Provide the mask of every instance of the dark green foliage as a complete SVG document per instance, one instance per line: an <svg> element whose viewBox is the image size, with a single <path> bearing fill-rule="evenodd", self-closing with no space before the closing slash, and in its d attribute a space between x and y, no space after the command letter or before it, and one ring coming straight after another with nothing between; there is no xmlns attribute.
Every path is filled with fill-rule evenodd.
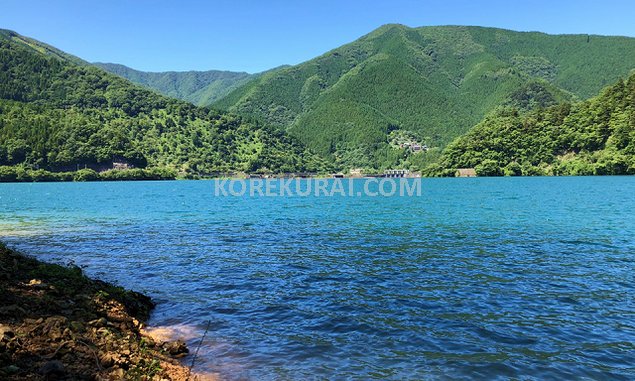
<svg viewBox="0 0 635 381"><path fill-rule="evenodd" d="M19 166L26 170L43 169L54 172L76 171L85 168L99 173L117 166L142 168L149 167L167 168L172 173L200 175L241 171L277 172L293 172L302 171L321 172L328 168L323 160L305 150L301 144L284 133L261 124L168 98L136 86L127 81L90 65L79 65L59 57L41 53L36 49L0 35L0 166ZM81 171L72 175L75 180L96 180L94 172ZM43 174L34 178L38 181L49 181Z"/></svg>
<svg viewBox="0 0 635 381"><path fill-rule="evenodd" d="M348 44L302 64L272 71L244 85L216 103L218 107L257 117L289 131L311 148L345 167L369 166L377 168L413 165L410 161L404 162L401 153L390 148L387 136L390 126L425 137L425 143L432 147L443 147L473 126L496 107L505 104L526 109L550 106L576 97L586 99L629 72L635 65L635 38L593 36L587 41L587 35L552 36L540 33L523 33L490 28L470 27L435 27L409 28L402 25L386 25L352 43Z"/></svg>
<svg viewBox="0 0 635 381"><path fill-rule="evenodd" d="M475 166L476 173L480 176L499 176L503 175L503 171L500 167L498 161L491 159L485 159Z"/></svg>
<svg viewBox="0 0 635 381"><path fill-rule="evenodd" d="M91 169L82 169L72 172L52 172L41 169L35 170L25 168L21 166L0 166L0 182L47 182L70 181L84 182L85 181L117 181L140 180L172 180L177 178L177 172L164 168L149 168L143 169L139 168L122 170L112 170L104 171L99 173Z"/></svg>
<svg viewBox="0 0 635 381"><path fill-rule="evenodd" d="M111 73L118 75L144 87L154 90L164 95L187 101L200 106L207 106L228 94L233 90L244 84L256 76L242 72L218 71L217 70L203 71L171 72L144 72L132 69L123 65L108 63L95 63L95 65Z"/></svg>
<svg viewBox="0 0 635 381"><path fill-rule="evenodd" d="M515 107L524 110L530 110L538 108L543 108L561 103L564 100L561 96L559 90L552 85L546 82L537 80L537 81L528 82L511 93L508 100L504 105Z"/></svg>
<svg viewBox="0 0 635 381"><path fill-rule="evenodd" d="M91 169L82 169L74 173L73 180L79 182L91 181L95 181L99 179L99 173Z"/></svg>
<svg viewBox="0 0 635 381"><path fill-rule="evenodd" d="M171 170L164 168L150 168L144 169L134 168L136 169L122 170L111 170L99 173L99 180L104 181L116 181L139 180L168 180L177 178L177 173Z"/></svg>
<svg viewBox="0 0 635 381"><path fill-rule="evenodd" d="M478 174L487 176L510 175L540 176L545 175L618 175L635 174L635 74L627 81L620 81L602 91L600 95L587 101L574 104L563 104L524 113L512 108L503 108L491 114L482 122L447 147L439 165L428 169L429 174L444 175L446 170L469 167L475 168Z"/></svg>

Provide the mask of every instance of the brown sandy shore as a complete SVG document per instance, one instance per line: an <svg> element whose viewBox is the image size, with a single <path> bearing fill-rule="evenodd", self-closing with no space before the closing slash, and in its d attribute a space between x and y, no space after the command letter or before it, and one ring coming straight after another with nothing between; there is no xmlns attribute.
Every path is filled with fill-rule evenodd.
<svg viewBox="0 0 635 381"><path fill-rule="evenodd" d="M0 380L172 380L177 381L210 379L205 376L189 374L189 369L176 360L188 354L188 350L184 343L166 341L144 334L143 325L154 305L150 298L138 293L122 289L98 280L92 280L83 275L81 269L43 263L6 248L0 242Z"/></svg>

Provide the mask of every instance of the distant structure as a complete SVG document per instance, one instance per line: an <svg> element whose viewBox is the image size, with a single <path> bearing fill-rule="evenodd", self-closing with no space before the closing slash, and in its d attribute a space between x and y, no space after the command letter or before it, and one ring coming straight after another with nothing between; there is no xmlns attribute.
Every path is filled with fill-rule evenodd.
<svg viewBox="0 0 635 381"><path fill-rule="evenodd" d="M116 170L125 170L130 169L135 167L131 164L125 161L113 161L112 164L112 168Z"/></svg>
<svg viewBox="0 0 635 381"><path fill-rule="evenodd" d="M458 169L455 174L456 177L477 177L477 173L476 173L475 169L471 168L460 168L462 169Z"/></svg>
<svg viewBox="0 0 635 381"><path fill-rule="evenodd" d="M412 153L426 152L428 151L428 147L429 146L420 144L420 143L408 141L408 142L401 143L400 142L399 147L403 149L409 149Z"/></svg>
<svg viewBox="0 0 635 381"><path fill-rule="evenodd" d="M356 178L363 177L363 170L360 168L355 168L350 170L350 176Z"/></svg>
<svg viewBox="0 0 635 381"><path fill-rule="evenodd" d="M393 178L397 178L406 177L410 174L410 170L398 169L392 169L390 170L386 170L383 177Z"/></svg>

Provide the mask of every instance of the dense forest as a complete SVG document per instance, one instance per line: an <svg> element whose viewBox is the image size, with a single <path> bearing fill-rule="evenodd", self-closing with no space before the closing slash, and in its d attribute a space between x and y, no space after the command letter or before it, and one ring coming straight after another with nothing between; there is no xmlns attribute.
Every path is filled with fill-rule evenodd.
<svg viewBox="0 0 635 381"><path fill-rule="evenodd" d="M0 181L113 180L213 176L237 172L254 173L325 172L362 168L367 174L389 168L423 169L426 175L454 175L457 168L475 168L479 175L596 175L634 173L635 76L606 88L599 96L583 102L593 89L626 71L635 63L635 39L592 36L551 36L538 33L520 33L487 28L441 27L415 29L390 24L350 44L301 65L276 69L246 79L246 83L216 104L244 115L240 117L160 95L50 46L5 30L0 30ZM188 92L188 75L169 85Z"/></svg>
<svg viewBox="0 0 635 381"><path fill-rule="evenodd" d="M188 176L209 175L236 171L255 172L292 172L303 171L320 172L328 168L325 161L307 151L302 145L282 131L271 128L261 123L199 107L151 92L98 68L50 51L12 32L3 31L0 35L0 166L12 166L20 169L1 169L11 177L20 173L28 178L24 171L39 171L66 172L81 169L103 171L119 165L137 168L160 168L169 172L136 173L140 176L160 177L168 173L178 173Z"/></svg>
<svg viewBox="0 0 635 381"><path fill-rule="evenodd" d="M440 161L428 168L428 174L453 176L457 168L475 168L479 176L590 175L616 175L635 174L635 74L627 80L622 80L603 90L599 96L586 101L572 104L567 103L526 112L510 107L503 107L492 113L479 124L447 147Z"/></svg>
<svg viewBox="0 0 635 381"><path fill-rule="evenodd" d="M490 28L453 26L412 28L401 25L386 25L361 38L302 64L269 72L245 84L214 104L218 107L234 111L242 115L253 115L273 125L286 129L308 146L344 168L364 167L385 168L398 166L415 168L435 160L439 150L472 127L496 107L510 103L527 108L544 106L593 96L604 87L625 76L635 67L635 38L580 35L553 35L519 32ZM391 146L389 135L396 130L414 135L419 143L436 148L431 155L413 155L404 158L405 153Z"/></svg>
<svg viewBox="0 0 635 381"><path fill-rule="evenodd" d="M207 71L163 72L145 72L133 69L120 64L104 63L94 63L94 65L142 86L156 91L167 96L187 101L199 106L207 106L220 99L235 89L258 76L242 72L238 72L211 70Z"/></svg>

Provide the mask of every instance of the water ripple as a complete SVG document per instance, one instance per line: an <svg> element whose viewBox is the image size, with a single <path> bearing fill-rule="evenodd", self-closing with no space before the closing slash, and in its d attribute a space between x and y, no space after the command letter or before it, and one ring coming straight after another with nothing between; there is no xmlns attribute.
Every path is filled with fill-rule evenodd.
<svg viewBox="0 0 635 381"><path fill-rule="evenodd" d="M184 329L194 345L209 319L211 332L202 349L201 370L219 371L227 380L400 379L470 380L475 379L635 379L635 216L635 178L601 178L474 179L468 182L439 179L425 180L422 198L214 198L210 182L67 184L0 184L0 238L17 248L49 260L81 264L88 273L150 294L160 303L151 321L157 326Z"/></svg>

